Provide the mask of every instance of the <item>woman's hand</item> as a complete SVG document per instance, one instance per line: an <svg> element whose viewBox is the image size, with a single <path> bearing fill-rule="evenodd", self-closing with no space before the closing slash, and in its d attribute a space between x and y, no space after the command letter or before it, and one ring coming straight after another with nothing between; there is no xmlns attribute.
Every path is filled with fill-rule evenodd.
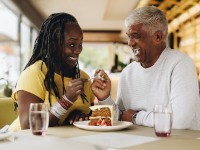
<svg viewBox="0 0 200 150"><path fill-rule="evenodd" d="M110 97L111 85L111 81L107 74L102 70L98 70L96 71L94 76L98 75L96 74L100 74L100 75L103 79L104 80L100 79L94 79L93 84L92 82L91 88L94 94L98 99L99 100L103 100L107 98L109 95Z"/></svg>
<svg viewBox="0 0 200 150"><path fill-rule="evenodd" d="M77 100L78 96L83 93L84 85L84 83L88 80L86 79L82 79L81 78L77 79L71 80L66 88L65 94L68 99L73 102Z"/></svg>
<svg viewBox="0 0 200 150"><path fill-rule="evenodd" d="M89 120L89 114L86 114L78 110L73 110L75 111L71 112L66 121L66 123L71 125L75 122L80 121Z"/></svg>

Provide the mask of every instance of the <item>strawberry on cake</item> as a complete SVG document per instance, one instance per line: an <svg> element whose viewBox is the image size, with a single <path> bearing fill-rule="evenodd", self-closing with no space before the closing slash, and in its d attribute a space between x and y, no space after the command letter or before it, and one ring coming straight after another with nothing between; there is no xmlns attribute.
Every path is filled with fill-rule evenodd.
<svg viewBox="0 0 200 150"><path fill-rule="evenodd" d="M90 117L90 122L87 124L90 126L112 126L113 124L113 106L109 105L96 105L89 108L92 110L92 113Z"/></svg>

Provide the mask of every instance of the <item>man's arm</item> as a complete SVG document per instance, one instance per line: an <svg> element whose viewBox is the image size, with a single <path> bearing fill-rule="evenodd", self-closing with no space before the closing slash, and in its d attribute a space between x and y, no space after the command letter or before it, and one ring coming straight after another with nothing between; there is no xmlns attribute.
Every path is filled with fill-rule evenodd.
<svg viewBox="0 0 200 150"><path fill-rule="evenodd" d="M173 115L173 128L180 129L186 129L190 127L195 116L197 100L198 100L198 81L196 72L195 67L191 59L186 58L179 62L174 69L173 73L171 77L171 87L170 102L172 103Z"/></svg>

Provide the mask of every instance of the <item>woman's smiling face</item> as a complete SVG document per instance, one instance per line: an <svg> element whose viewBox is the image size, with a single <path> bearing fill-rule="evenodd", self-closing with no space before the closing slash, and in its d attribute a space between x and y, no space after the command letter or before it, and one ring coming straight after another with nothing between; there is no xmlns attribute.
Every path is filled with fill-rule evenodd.
<svg viewBox="0 0 200 150"><path fill-rule="evenodd" d="M72 68L76 66L78 62L79 55L82 51L83 33L79 25L75 24L67 24L65 25L64 40L64 49L62 57L64 65L65 66L72 67Z"/></svg>

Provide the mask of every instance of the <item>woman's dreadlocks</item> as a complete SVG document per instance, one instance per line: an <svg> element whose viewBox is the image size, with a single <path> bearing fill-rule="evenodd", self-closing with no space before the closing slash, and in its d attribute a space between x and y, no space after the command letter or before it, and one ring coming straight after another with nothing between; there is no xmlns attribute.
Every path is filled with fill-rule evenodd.
<svg viewBox="0 0 200 150"><path fill-rule="evenodd" d="M44 62L47 67L47 72L45 76L44 84L49 93L49 101L51 106L50 93L51 88L55 94L56 98L60 98L58 88L54 80L55 67L57 63L59 68L61 72L62 81L63 85L63 93L64 95L65 88L64 84L63 67L62 59L56 60L55 61L55 57L54 57L57 52L57 44L62 45L62 47L64 47L64 32L65 24L76 24L78 25L76 18L69 14L65 13L57 13L50 15L47 20L43 23L40 31L35 43L32 56L29 61L25 67L25 69L39 60L42 60L41 70L42 70L42 66ZM80 71L78 63L74 68L73 76L74 80L76 78L80 78ZM83 103L85 101L89 102L88 101L84 92L81 96ZM62 55L62 53L59 54Z"/></svg>

